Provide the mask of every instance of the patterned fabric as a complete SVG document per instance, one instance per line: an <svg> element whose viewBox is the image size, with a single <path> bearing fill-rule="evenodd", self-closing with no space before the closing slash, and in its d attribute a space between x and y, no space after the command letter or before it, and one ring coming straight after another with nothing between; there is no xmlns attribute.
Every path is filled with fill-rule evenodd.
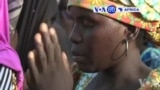
<svg viewBox="0 0 160 90"><path fill-rule="evenodd" d="M86 87L90 82L97 74L98 73L82 73L81 77L75 89L76 90L85 90Z"/></svg>
<svg viewBox="0 0 160 90"><path fill-rule="evenodd" d="M10 69L4 66L0 65L0 90L18 90L17 87L17 80L15 76L15 73Z"/></svg>
<svg viewBox="0 0 160 90"><path fill-rule="evenodd" d="M117 7L122 7L126 6L137 7L141 9L141 12L139 13L121 12L117 12L113 14L105 13L100 13L114 19L118 20L131 25L147 30L150 36L152 37L153 41L154 42L158 45L160 45L160 1L158 0L154 0L154 2L151 0L69 0L68 5L69 6L77 6L93 10L95 6L96 7L99 7L113 5Z"/></svg>
<svg viewBox="0 0 160 90"><path fill-rule="evenodd" d="M18 90L17 81L17 79L15 73L13 73L12 76L12 82L13 86L12 84L12 90Z"/></svg>
<svg viewBox="0 0 160 90"><path fill-rule="evenodd" d="M143 62L149 67L153 69L155 69L159 67L160 67L160 48L151 47L147 48L142 54L141 57Z"/></svg>
<svg viewBox="0 0 160 90"><path fill-rule="evenodd" d="M148 77L144 82L142 85L142 87L138 90L160 90L160 67L156 69L151 72Z"/></svg>

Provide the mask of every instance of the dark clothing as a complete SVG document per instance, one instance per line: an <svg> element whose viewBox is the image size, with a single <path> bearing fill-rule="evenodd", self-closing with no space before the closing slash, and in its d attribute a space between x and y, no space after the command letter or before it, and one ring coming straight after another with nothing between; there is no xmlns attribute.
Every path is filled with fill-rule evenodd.
<svg viewBox="0 0 160 90"><path fill-rule="evenodd" d="M27 68L27 58L28 52L34 48L34 35L39 31L39 27L40 23L45 22L51 25L51 23L52 25L55 17L55 14L57 10L57 5L56 0L24 0L24 2L22 10L17 26L18 34L19 38L17 50L21 59L21 62L23 66L23 69L26 70Z"/></svg>

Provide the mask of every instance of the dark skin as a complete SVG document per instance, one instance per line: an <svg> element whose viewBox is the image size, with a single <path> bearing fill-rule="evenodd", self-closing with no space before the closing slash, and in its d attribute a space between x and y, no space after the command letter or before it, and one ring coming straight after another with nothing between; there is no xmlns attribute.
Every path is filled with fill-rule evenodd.
<svg viewBox="0 0 160 90"><path fill-rule="evenodd" d="M67 31L68 37L70 33L71 33L73 25L73 21L68 13L68 11L64 10L66 11L62 11L61 14L61 24L63 28L64 26L66 33Z"/></svg>
<svg viewBox="0 0 160 90"><path fill-rule="evenodd" d="M70 61L71 59L71 43L68 36L69 30L71 30L72 26L71 28L72 22L73 21L67 18L65 12L67 11L63 10L59 10L58 15L57 13L56 22L55 20L53 27L54 25L55 30L57 31L59 42L61 46L61 49L66 52L69 59Z"/></svg>
<svg viewBox="0 0 160 90"><path fill-rule="evenodd" d="M71 21L70 19L66 17L65 12L66 12L65 8L61 8L61 7L67 7L65 6L67 1L65 0L61 0L60 3L59 7L60 7L60 9L58 13L55 21L53 26L54 26L55 29L57 34L59 43L61 47L61 51L65 52L67 56L68 60L71 61L70 43L67 33L69 32L70 24L71 26ZM36 84L38 84L41 82L35 82L33 83L32 81L32 85L30 84L28 88L27 84L25 84L25 90L29 90L29 88L33 88L40 87ZM39 79L42 78L42 80L46 80L47 82L48 79L45 79L46 75L50 74L50 71L45 71L47 72L40 73L36 75L40 75L43 77L39 77ZM36 62L34 63L35 67L40 67L39 64L37 65L36 63L40 63L40 59L39 58L35 58L36 60ZM73 62L74 63L69 62L71 63L71 70L72 72L72 68L74 72L74 68L76 68L76 64ZM47 86L49 85L48 83L46 84L42 83L44 84L41 83L44 87L45 84L48 89L52 89L48 87ZM30 80L34 79L34 77L30 77L32 78L27 80L29 80L28 83L29 85L30 81ZM28 69L29 74L28 72L28 76L30 76L32 74ZM52 80L52 81L48 81L48 82L52 83L53 79L55 78L51 78L50 80ZM35 38L35 42L38 41L36 40L40 38ZM43 33L43 30L40 30L41 33ZM51 68L52 65L47 65ZM72 79L68 82L73 82ZM66 84L60 84L63 85L68 85ZM30 67L30 71L31 69L33 67ZM61 88L57 89L60 90L61 90ZM54 44L50 44L48 45L52 45ZM63 74L66 76L68 75ZM67 89L66 87L63 88ZM43 34L42 37L44 37ZM38 46L36 45L35 45L36 47ZM48 53L46 52L45 52L46 54ZM44 89L42 88L41 88L42 90ZM45 43L44 46L46 45ZM29 61L31 60L30 58ZM46 41L48 41L47 39ZM52 50L51 48L50 50ZM38 50L37 52L39 52ZM51 55L53 55L52 53ZM70 75L72 75L71 73ZM60 74L59 76L61 76ZM72 83L71 85L73 85ZM37 89L33 89L35 90ZM57 86L58 88L58 85Z"/></svg>
<svg viewBox="0 0 160 90"><path fill-rule="evenodd" d="M13 48L16 49L17 44L18 40L18 34L16 30L10 33L10 43Z"/></svg>
<svg viewBox="0 0 160 90"><path fill-rule="evenodd" d="M54 25L58 34L59 39L61 46L62 50L65 52L66 52L68 59L69 60L71 60L70 57L71 59L70 52L69 50L71 49L68 47L67 48L68 43L68 39L66 38L68 38L65 32L61 26L55 25ZM17 45L18 36L16 30L14 31L16 32L11 32L10 38L11 36L10 40L11 38L10 42L11 40L11 46L15 49ZM26 82L26 80L25 78L24 85L24 90L30 90ZM73 62L71 68L75 68L76 66L75 62L74 64ZM37 86L35 84L35 83L33 85ZM72 83L72 78L71 81ZM51 43L50 45L52 45ZM30 80L29 78L28 80ZM51 78L50 80L52 80ZM44 85L46 85L45 83ZM35 88L34 90L36 90Z"/></svg>
<svg viewBox="0 0 160 90"><path fill-rule="evenodd" d="M40 32L35 35L35 41L36 49L30 52L29 52L28 56L29 60L30 69L27 73L27 77L28 89L31 90L71 90L73 87L73 81L72 77L71 68L70 68L66 54L63 52L61 52L61 48L60 47L55 29L51 28L49 29L47 25L44 23L42 23L40 28Z"/></svg>
<svg viewBox="0 0 160 90"><path fill-rule="evenodd" d="M137 27L134 32L129 31L126 26L123 25L114 20L98 14L95 14L91 11L77 7L71 7L70 9L70 13L74 21L75 25L73 30L71 34L70 33L70 38L73 44L72 45L72 50L73 58L78 64L80 69L86 72L99 72L95 79L93 79L86 89L87 90L137 90L140 86L139 81L137 80L146 78L149 73L151 70L141 62L139 49L136 45L136 38L139 33L139 29ZM122 43L125 38L129 41L129 48L127 52L127 56L122 54L125 50L125 45L126 44Z"/></svg>
<svg viewBox="0 0 160 90"><path fill-rule="evenodd" d="M59 8L60 6L60 11L58 16L60 17L59 20L60 18L60 23L67 33L69 36L69 34L72 30L73 21L68 13L67 6L67 4L68 0L61 0L60 3Z"/></svg>
<svg viewBox="0 0 160 90"><path fill-rule="evenodd" d="M59 29L56 25L56 30L53 28L48 28L47 24L43 23L42 23L40 27L40 32L35 35L35 44L36 48L29 53L28 58L29 63L30 67L26 74L27 82L25 82L24 90L64 90L71 90L73 87L73 80L72 76L77 65L76 63L72 62L69 63L68 61L70 61L66 53L62 50L58 41L59 41L63 38L59 39L58 39L57 35L60 35L56 33L60 28ZM64 48L63 45L62 48ZM64 44L63 42L62 44ZM51 58L48 58L49 57ZM46 63L47 62L49 63Z"/></svg>
<svg viewBox="0 0 160 90"><path fill-rule="evenodd" d="M80 69L86 72L98 72L98 75L91 82L87 87L86 90L137 90L140 86L138 79L145 79L151 70L141 62L140 57L139 49L136 44L136 38L139 33L139 29L137 27L133 33L125 26L121 24L116 21L101 15L95 14L88 10L76 7L70 7L70 13L74 21L74 26L70 35L70 39L72 42L72 50L73 60L78 63ZM52 37L45 34L49 28L47 28L44 33L43 29L40 30L40 34L36 35L35 41L36 43L36 50L32 51L29 55L30 69L30 76L32 83L28 86L34 90L72 90L72 86L73 84L69 70L67 62L62 62L64 61L63 56L60 52L61 50L52 47L58 45L58 42L52 41ZM125 44L123 41L127 39L129 43L129 47L128 51L124 53L125 49ZM60 80L64 80L67 84L60 82ZM41 56L49 57L51 58L45 58ZM55 37L57 34L52 35ZM57 56L59 58L53 58ZM42 41L40 44L39 40ZM49 61L51 63L46 63ZM62 63L57 63L60 61ZM35 71L38 72L39 73L35 73ZM127 56L124 54L127 53ZM61 72L61 74L58 73ZM54 57L53 55L54 52Z"/></svg>

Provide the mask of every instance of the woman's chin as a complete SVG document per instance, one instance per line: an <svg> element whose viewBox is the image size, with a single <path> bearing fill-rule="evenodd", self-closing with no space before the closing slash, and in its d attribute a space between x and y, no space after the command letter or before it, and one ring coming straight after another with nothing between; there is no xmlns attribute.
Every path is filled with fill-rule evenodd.
<svg viewBox="0 0 160 90"><path fill-rule="evenodd" d="M92 73L99 72L91 66L87 65L83 65L79 64L79 70L80 70L87 73Z"/></svg>

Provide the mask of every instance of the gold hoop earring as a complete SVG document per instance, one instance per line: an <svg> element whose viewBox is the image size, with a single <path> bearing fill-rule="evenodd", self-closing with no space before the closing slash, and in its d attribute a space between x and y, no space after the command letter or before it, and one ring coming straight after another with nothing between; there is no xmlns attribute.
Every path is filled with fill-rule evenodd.
<svg viewBox="0 0 160 90"><path fill-rule="evenodd" d="M125 39L125 52L127 57L128 53L128 47L129 49L128 41L129 40Z"/></svg>

